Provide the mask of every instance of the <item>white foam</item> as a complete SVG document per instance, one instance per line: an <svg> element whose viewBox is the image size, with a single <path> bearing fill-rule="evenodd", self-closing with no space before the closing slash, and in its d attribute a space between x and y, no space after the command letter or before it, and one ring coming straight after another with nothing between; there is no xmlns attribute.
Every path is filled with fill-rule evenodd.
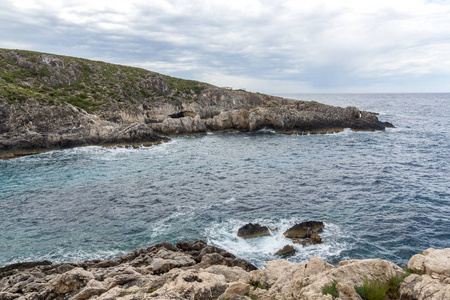
<svg viewBox="0 0 450 300"><path fill-rule="evenodd" d="M337 256L344 250L348 249L348 245L345 241L346 234L336 224L327 224L321 234L324 242L321 244L304 247L293 243L290 239L284 237L283 232L300 221L296 219L270 220L257 219L250 222L257 223L274 228L278 227L278 230L271 232L270 236L261 237L253 239L244 239L237 237L237 230L246 223L239 220L231 219L225 222L218 223L205 231L208 243L224 249L243 259L250 261L260 268L264 267L269 260L279 259L280 257L274 255L274 253L286 245L293 245L296 250L295 254L287 259L291 261L296 262L308 261L311 257L316 256L325 260L332 256Z"/></svg>
<svg viewBox="0 0 450 300"><path fill-rule="evenodd" d="M53 251L49 253L42 255L36 254L36 256L17 256L12 260L7 262L7 265L16 263L20 263L30 261L40 261L47 260L53 263L74 262L82 262L88 260L100 259L102 260L115 258L127 253L126 251L112 250L94 250L90 251L78 249L68 251L68 249L62 248L58 248Z"/></svg>

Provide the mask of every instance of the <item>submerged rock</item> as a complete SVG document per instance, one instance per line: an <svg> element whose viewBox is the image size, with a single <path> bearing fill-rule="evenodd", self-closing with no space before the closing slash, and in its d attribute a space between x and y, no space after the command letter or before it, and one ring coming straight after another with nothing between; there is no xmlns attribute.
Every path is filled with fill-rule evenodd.
<svg viewBox="0 0 450 300"><path fill-rule="evenodd" d="M268 227L266 226L262 226L259 224L255 224L249 223L239 229L237 234L240 238L241 237L245 239L271 235Z"/></svg>

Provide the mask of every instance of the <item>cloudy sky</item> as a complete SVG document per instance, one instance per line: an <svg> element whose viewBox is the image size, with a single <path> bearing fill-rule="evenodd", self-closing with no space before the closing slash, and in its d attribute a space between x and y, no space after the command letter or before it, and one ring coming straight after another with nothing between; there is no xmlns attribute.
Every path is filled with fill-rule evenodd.
<svg viewBox="0 0 450 300"><path fill-rule="evenodd" d="M266 93L353 92L450 92L450 0L378 0L374 1L348 0L287 0L106 0L0 0L0 48L24 49L80 57L141 67L168 75L208 82L220 86L228 86Z"/></svg>

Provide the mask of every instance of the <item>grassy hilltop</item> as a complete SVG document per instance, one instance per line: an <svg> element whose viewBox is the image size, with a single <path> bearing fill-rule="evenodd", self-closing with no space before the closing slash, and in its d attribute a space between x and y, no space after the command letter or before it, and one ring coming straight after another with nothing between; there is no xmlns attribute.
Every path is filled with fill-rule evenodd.
<svg viewBox="0 0 450 300"><path fill-rule="evenodd" d="M113 105L121 108L145 101L175 100L180 97L193 100L202 90L210 85L196 81L180 79L138 68L79 58L21 50L0 49L0 95L5 98L11 105L32 98L39 101L57 105L61 103L69 103L90 112L96 112L110 109Z"/></svg>

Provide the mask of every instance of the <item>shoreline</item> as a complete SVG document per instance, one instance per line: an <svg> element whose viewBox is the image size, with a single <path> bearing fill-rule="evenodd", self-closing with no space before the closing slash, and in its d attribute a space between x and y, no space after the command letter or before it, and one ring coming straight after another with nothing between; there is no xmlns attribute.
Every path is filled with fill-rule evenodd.
<svg viewBox="0 0 450 300"><path fill-rule="evenodd" d="M23 149L0 151L0 160L5 160L17 158L60 150L71 149L81 147L98 146L107 148L122 147L130 147L134 148L155 146L164 143L170 142L172 138L203 135L210 134L218 134L234 132L241 133L253 133L266 130L270 130L277 134L288 135L312 135L335 134L341 133L348 129L354 132L373 132L377 130L330 127L330 128L313 129L305 131L299 130L276 130L269 128L264 128L254 131L246 131L234 129L212 131L210 130L201 132L178 134L168 134L160 139L162 140L145 142L128 142L106 143L101 143L83 144L66 147L45 148Z"/></svg>
<svg viewBox="0 0 450 300"><path fill-rule="evenodd" d="M269 261L264 269L260 269L224 250L207 244L203 241L182 241L175 245L165 242L137 249L116 259L104 260L90 260L79 263L61 263L53 265L50 261L19 263L0 268L0 299L16 299L20 297L27 299L158 299L326 299L361 299L355 287L363 287L366 281L383 285L394 280L399 280L394 285L396 298L389 294L389 299L447 299L450 294L450 248L439 250L431 248L413 256L409 261L407 269L402 269L390 261L378 259L346 260L334 266L316 257L312 257L308 262L294 263L282 259ZM338 296L327 294L328 289L332 289Z"/></svg>

